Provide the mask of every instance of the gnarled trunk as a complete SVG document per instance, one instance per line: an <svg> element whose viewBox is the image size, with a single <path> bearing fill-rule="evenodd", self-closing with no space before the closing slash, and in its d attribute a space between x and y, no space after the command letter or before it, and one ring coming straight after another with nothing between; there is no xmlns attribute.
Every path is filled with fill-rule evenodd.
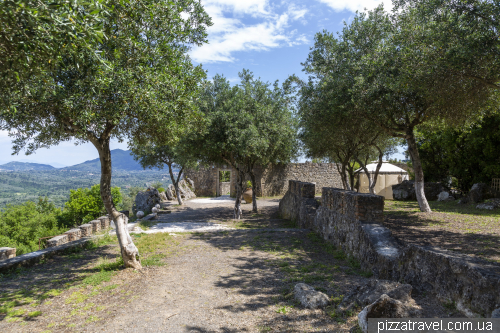
<svg viewBox="0 0 500 333"><path fill-rule="evenodd" d="M183 168L180 170L178 175L177 180L175 179L172 168L172 163L171 163L169 164L168 165L169 169L169 173L176 192L176 194L179 205L183 205L183 200L182 202L181 194L179 186L179 181L181 177L182 171L183 173Z"/></svg>
<svg viewBox="0 0 500 333"><path fill-rule="evenodd" d="M258 212L256 196L257 189L256 182L256 178L254 173L252 169L250 172L249 172L252 184L252 210L255 214L256 213Z"/></svg>
<svg viewBox="0 0 500 333"><path fill-rule="evenodd" d="M128 218L123 214L117 211L113 204L111 192L111 180L112 174L111 155L109 143L111 139L107 138L106 140L99 140L99 142L93 142L99 153L101 168L100 193L107 212L114 222L116 227L116 233L121 250L121 254L125 265L125 267L131 267L135 269L142 269L141 263L138 260L139 252L130 235L127 228Z"/></svg>
<svg viewBox="0 0 500 333"><path fill-rule="evenodd" d="M236 187L236 198L234 210L234 219L240 219L241 217L242 212L241 207L242 187L243 187L244 174L241 170L237 169L238 174L237 178Z"/></svg>
<svg viewBox="0 0 500 333"><path fill-rule="evenodd" d="M421 211L424 212L431 212L431 209L425 196L424 189L424 176L422 167L416 143L413 131L413 127L412 129L407 131L407 135L406 139L408 144L408 150L410 154L412 160L415 176L415 191L418 203Z"/></svg>
<svg viewBox="0 0 500 333"><path fill-rule="evenodd" d="M368 179L369 183L369 190L370 194L376 194L374 189L376 185L379 172L381 167L383 163L383 153L379 147L376 147L379 152L379 157L377 166L372 178L367 168L366 169L366 164L364 163L356 156L356 160L360 165L365 173ZM368 158L366 161L367 162Z"/></svg>

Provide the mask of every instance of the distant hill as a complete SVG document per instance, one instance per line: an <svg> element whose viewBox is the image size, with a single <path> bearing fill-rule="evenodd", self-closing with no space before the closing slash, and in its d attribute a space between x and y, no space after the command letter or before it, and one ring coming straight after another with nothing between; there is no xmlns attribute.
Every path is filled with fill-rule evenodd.
<svg viewBox="0 0 500 333"><path fill-rule="evenodd" d="M112 169L118 171L139 171L143 169L138 162L134 161L133 157L130 152L120 149L111 150L112 165ZM73 170L89 172L100 172L100 161L97 157L97 159L91 160L75 165L59 169L60 170Z"/></svg>
<svg viewBox="0 0 500 333"><path fill-rule="evenodd" d="M44 164L33 163L21 162L11 162L0 165L0 169L4 170L19 171L30 171L28 170L44 171L57 170L53 166Z"/></svg>

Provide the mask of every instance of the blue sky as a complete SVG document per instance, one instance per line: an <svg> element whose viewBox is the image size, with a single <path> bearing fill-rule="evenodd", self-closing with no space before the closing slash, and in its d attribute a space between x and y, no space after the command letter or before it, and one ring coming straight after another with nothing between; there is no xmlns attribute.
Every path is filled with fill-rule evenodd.
<svg viewBox="0 0 500 333"><path fill-rule="evenodd" d="M355 14L355 10L372 9L383 2L386 9L391 9L391 0L285 0L281 1L269 0L201 0L207 12L212 18L214 25L208 29L209 44L193 49L190 54L194 64L203 64L209 78L221 73L233 83L239 82L238 74L243 68L251 70L255 76L271 83L278 79L281 83L290 75L294 74L304 78L301 63L305 61L313 43L315 33L325 30L336 32L342 29L344 22L349 22ZM62 143L49 149L41 149L32 155L26 156L22 154L12 156L11 142L7 132L0 132L0 164L12 161L20 161L50 164L56 167L73 165L98 157L97 150L90 144L76 146L71 142ZM114 141L111 146L112 149L118 148L127 149L127 144ZM397 158L402 158L399 153Z"/></svg>

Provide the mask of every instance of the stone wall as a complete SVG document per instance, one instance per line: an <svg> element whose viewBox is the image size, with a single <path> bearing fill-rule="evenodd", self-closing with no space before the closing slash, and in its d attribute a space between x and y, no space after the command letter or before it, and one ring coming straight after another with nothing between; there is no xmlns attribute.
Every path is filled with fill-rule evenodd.
<svg viewBox="0 0 500 333"><path fill-rule="evenodd" d="M279 210L282 217L297 221L298 226L309 228L317 232L325 239L359 260L363 269L372 271L375 277L403 282L411 284L417 292L433 293L443 302L453 301L465 315L491 317L492 311L500 306L500 293L491 291L500 291L500 265L467 256L449 252L438 248L404 244L392 237L390 230L382 226L383 216L384 198L376 195L364 194L333 188L323 188L321 204L312 201L310 193L315 192L315 184L295 181L290 181L288 191L280 202Z"/></svg>
<svg viewBox="0 0 500 333"><path fill-rule="evenodd" d="M219 186L220 188L220 192L218 192L222 195L226 195L230 194L230 182L220 182Z"/></svg>
<svg viewBox="0 0 500 333"><path fill-rule="evenodd" d="M13 258L16 256L16 252L17 250L16 248L4 247L0 247L0 261L1 261Z"/></svg>
<svg viewBox="0 0 500 333"><path fill-rule="evenodd" d="M257 196L280 196L285 194L288 189L288 181L292 179L302 181L308 180L316 183L316 188L320 189L323 187L342 187L342 182L339 174L336 165L332 163L291 163L284 165L270 165L267 169L259 168L255 169ZM197 196L216 196L221 193L218 189L219 170L231 170L230 194L234 197L236 192L236 171L223 166L219 167L214 165L213 167L205 168L201 168L197 170L187 170L185 175L194 181L195 185L195 192ZM245 181L251 178L247 175Z"/></svg>

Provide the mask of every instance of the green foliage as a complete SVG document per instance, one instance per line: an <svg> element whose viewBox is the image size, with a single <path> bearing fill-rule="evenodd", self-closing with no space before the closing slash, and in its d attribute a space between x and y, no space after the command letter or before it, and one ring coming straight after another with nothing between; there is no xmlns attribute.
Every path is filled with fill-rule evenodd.
<svg viewBox="0 0 500 333"><path fill-rule="evenodd" d="M422 157L422 164L428 180L447 182L450 176L455 180L453 185L463 192L469 191L473 184L479 182L490 183L492 178L500 178L500 160L498 152L500 145L500 113L485 117L473 124L459 128L448 127L444 128L422 130L419 134L417 142L419 151Z"/></svg>
<svg viewBox="0 0 500 333"><path fill-rule="evenodd" d="M1 246L13 247L17 248L16 254L18 255L38 250L38 239L42 237L54 236L62 233L64 229L60 228L60 217L61 213L60 209L55 208L46 198L40 198L39 203L29 202L17 205L8 205L4 211L0 212L0 242Z"/></svg>
<svg viewBox="0 0 500 333"><path fill-rule="evenodd" d="M228 182L230 181L230 177L231 173L230 171L220 171L219 174L219 181L222 182Z"/></svg>
<svg viewBox="0 0 500 333"><path fill-rule="evenodd" d="M156 181L150 184L150 186L151 186L158 190L163 185L162 182L158 181Z"/></svg>
<svg viewBox="0 0 500 333"><path fill-rule="evenodd" d="M75 190L70 190L70 200L65 204L64 215L67 222L77 225L83 224L95 219L100 216L104 215L106 212L100 193L100 185L96 184L89 189L87 188L82 188ZM121 208L122 198L119 187L112 187L111 192L113 199L113 204L119 209Z"/></svg>
<svg viewBox="0 0 500 333"><path fill-rule="evenodd" d="M246 188L252 188L252 183L249 179L247 182L246 180Z"/></svg>

